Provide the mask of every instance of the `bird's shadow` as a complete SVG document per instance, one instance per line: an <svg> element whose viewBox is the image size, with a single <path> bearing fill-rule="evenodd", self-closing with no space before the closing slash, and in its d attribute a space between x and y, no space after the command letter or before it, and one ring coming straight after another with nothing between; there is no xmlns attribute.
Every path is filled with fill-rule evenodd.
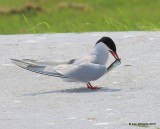
<svg viewBox="0 0 160 129"><path fill-rule="evenodd" d="M84 87L79 87L81 88L77 88L65 89L61 90L47 91L43 92L31 93L21 95L23 96L32 96L43 95L57 93L86 93L101 92L117 92L121 90L122 89L114 89L106 88L102 88L98 90L91 90Z"/></svg>

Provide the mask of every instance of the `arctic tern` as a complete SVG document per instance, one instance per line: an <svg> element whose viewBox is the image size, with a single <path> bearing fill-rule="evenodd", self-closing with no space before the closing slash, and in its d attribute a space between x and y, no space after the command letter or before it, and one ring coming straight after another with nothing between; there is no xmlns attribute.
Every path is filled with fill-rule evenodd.
<svg viewBox="0 0 160 129"><path fill-rule="evenodd" d="M81 82L86 83L88 89L95 90L100 89L100 87L92 86L92 83L91 85L90 81L94 81L98 79L110 70L108 69L106 65L109 57L109 53L111 53L116 60L114 63L118 61L120 64L120 59L116 51L116 46L113 40L109 37L103 37L97 41L94 48L93 49L90 53L85 56L78 58L71 59L67 60L47 61L34 60L28 59L19 60L15 59L11 59L14 64L18 65L18 66L27 70L41 74L57 77L61 78L65 81L72 82ZM113 64L109 66L113 66Z"/></svg>

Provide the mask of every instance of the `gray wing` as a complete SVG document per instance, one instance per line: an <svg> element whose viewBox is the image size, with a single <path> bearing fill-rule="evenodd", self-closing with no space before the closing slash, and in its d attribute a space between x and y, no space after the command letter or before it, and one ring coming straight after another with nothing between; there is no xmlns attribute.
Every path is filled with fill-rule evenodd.
<svg viewBox="0 0 160 129"><path fill-rule="evenodd" d="M23 59L24 62L29 63L35 65L46 66L50 66L48 65L53 66L54 66L62 64L73 64L74 63L76 59L60 60L51 61L39 60L25 59Z"/></svg>
<svg viewBox="0 0 160 129"><path fill-rule="evenodd" d="M54 68L55 67L49 66L43 66L42 64L42 66L26 62L23 60L11 59L13 63L20 67L30 71L35 72L37 73L46 75L51 76L59 77L64 78L69 78L67 77L62 74L57 72Z"/></svg>
<svg viewBox="0 0 160 129"><path fill-rule="evenodd" d="M108 68L104 65L95 64L89 63L83 63L85 64L77 65L60 65L56 67L55 68L56 71L61 74L69 78L75 79L75 80L83 82L87 82L99 79L102 76L106 73L107 69Z"/></svg>
<svg viewBox="0 0 160 129"><path fill-rule="evenodd" d="M72 80L74 81L87 82L91 81L96 80L105 74L107 70L106 66L97 64L88 63L84 63L79 65L75 64L65 64L59 65L55 67L51 66L42 66L33 64L26 62L23 60L11 59L14 64L18 65L18 66L27 70L41 74L52 76L63 78L67 78Z"/></svg>
<svg viewBox="0 0 160 129"><path fill-rule="evenodd" d="M52 76L58 77L67 78L65 75L61 74L54 69L55 66L63 65L64 67L64 63L67 67L70 67L71 64L80 64L84 62L90 62L91 56L87 56L83 57L74 59L64 60L49 61L37 60L27 59L19 60L15 59L11 59L13 63L20 67L28 70L34 72L41 74Z"/></svg>
<svg viewBox="0 0 160 129"><path fill-rule="evenodd" d="M93 61L91 60L93 60L95 56L93 55L85 55L87 56L72 59L62 60L47 61L45 60L37 60L27 59L23 59L22 61L30 64L42 66L54 66L64 64L69 64L67 65L74 64L78 64L87 63L88 62L89 63Z"/></svg>

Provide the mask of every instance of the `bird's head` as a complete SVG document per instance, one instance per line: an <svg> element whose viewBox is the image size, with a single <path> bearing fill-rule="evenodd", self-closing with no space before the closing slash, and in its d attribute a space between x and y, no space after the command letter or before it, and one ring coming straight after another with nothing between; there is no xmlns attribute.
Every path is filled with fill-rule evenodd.
<svg viewBox="0 0 160 129"><path fill-rule="evenodd" d="M120 59L116 51L116 46L114 42L111 38L107 37L102 37L101 39L97 41L96 45L100 43L104 43L107 47L108 51L112 54L115 59L120 60Z"/></svg>

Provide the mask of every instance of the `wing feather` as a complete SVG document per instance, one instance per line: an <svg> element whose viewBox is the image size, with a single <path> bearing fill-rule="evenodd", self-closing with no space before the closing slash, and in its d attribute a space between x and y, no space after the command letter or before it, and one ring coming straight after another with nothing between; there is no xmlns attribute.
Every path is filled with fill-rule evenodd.
<svg viewBox="0 0 160 129"><path fill-rule="evenodd" d="M26 62L23 60L11 59L13 63L20 67L30 71L35 72L37 73L46 75L51 76L59 77L63 78L67 78L67 77L57 72L54 68L55 67L47 66L40 66Z"/></svg>
<svg viewBox="0 0 160 129"><path fill-rule="evenodd" d="M54 66L62 64L73 64L76 59L60 60L52 61L38 60L27 59L23 59L24 62L36 65L45 66L50 66L48 65L53 66Z"/></svg>

